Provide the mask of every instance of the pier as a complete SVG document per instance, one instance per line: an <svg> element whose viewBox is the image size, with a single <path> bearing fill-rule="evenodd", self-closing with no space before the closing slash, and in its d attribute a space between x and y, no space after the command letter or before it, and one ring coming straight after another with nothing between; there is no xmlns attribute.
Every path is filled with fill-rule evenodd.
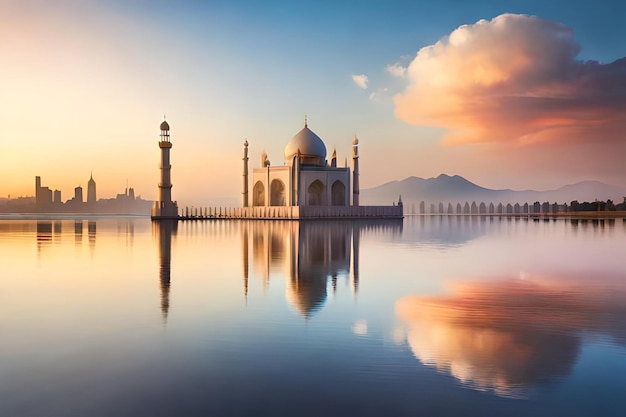
<svg viewBox="0 0 626 417"><path fill-rule="evenodd" d="M185 208L178 217L179 220L217 220L221 219L270 220L313 220L352 219L403 219L403 208L401 204L395 206L271 206L249 207L222 207L200 208Z"/></svg>

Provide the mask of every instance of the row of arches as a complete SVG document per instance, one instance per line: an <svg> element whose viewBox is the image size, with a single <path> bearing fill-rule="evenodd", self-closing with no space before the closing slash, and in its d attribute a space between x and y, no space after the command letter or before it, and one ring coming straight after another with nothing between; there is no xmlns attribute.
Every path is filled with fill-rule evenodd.
<svg viewBox="0 0 626 417"><path fill-rule="evenodd" d="M321 206L326 205L326 186L318 179L311 183L307 189L306 198L306 205L313 206ZM286 188L284 182L278 179L275 179L270 182L269 206L285 206L287 201L286 196ZM346 206L346 187L340 180L336 180L331 187L331 206ZM265 206L266 192L263 182L257 181L253 188L253 206Z"/></svg>

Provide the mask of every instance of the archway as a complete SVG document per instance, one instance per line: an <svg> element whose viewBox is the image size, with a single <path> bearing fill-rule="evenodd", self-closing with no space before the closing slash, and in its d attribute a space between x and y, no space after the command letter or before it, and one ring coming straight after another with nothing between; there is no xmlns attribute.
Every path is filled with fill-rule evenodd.
<svg viewBox="0 0 626 417"><path fill-rule="evenodd" d="M333 184L331 188L332 200L332 206L345 206L345 193L346 187L340 180L336 180Z"/></svg>
<svg viewBox="0 0 626 417"><path fill-rule="evenodd" d="M270 191L271 189L270 198L270 206L286 206L285 195L285 185L281 180L275 179L271 181Z"/></svg>
<svg viewBox="0 0 626 417"><path fill-rule="evenodd" d="M308 200L308 205L315 206L324 205L323 199L325 186L320 180L316 180L307 188Z"/></svg>
<svg viewBox="0 0 626 417"><path fill-rule="evenodd" d="M264 206L265 204L265 191L263 183L261 181L257 181L254 186L253 189L253 206Z"/></svg>

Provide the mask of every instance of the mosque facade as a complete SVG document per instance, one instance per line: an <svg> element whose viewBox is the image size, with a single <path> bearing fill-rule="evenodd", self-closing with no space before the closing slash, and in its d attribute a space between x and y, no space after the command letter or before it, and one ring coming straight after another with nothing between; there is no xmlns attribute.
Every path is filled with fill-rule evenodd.
<svg viewBox="0 0 626 417"><path fill-rule="evenodd" d="M351 171L348 166L338 167L336 152L332 154L330 161L327 161L327 149L322 139L309 128L306 119L304 126L287 144L284 151L284 165L272 166L264 152L261 157L261 167L253 168L251 195L248 195L248 173L247 140L244 144L244 178L243 207L308 206L325 206L344 207L352 205L358 206L359 189L358 184L358 140L355 135L353 142L353 179L351 185Z"/></svg>

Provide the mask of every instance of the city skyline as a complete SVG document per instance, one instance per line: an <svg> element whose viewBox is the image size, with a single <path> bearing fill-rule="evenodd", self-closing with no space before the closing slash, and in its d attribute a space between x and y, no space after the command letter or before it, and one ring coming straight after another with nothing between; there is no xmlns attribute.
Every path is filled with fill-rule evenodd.
<svg viewBox="0 0 626 417"><path fill-rule="evenodd" d="M36 1L7 1L0 4L0 49L7 63L0 85L4 92L2 101L3 151L0 157L1 196L33 195L32 178L37 174L67 195L83 172L102 172L98 193L111 196L129 179L147 200L157 199L159 125L165 115L172 128L172 198L182 205L209 206L218 199L241 200L241 144L249 140L251 169L260 166L260 156L265 150L273 166L282 164L283 147L300 128L306 112L311 128L325 141L329 154L336 147L339 162L350 157L351 138L357 133L361 145L362 189L411 176L434 177L442 173L459 174L486 187L545 190L587 179L623 185L626 171L619 159L626 149L624 133L626 126L626 64L623 43L626 33L620 20L624 6L615 1L568 3L568 7L538 2L445 2L419 5L408 2L364 2L357 7L347 2L168 2L68 0L51 3Z"/></svg>

